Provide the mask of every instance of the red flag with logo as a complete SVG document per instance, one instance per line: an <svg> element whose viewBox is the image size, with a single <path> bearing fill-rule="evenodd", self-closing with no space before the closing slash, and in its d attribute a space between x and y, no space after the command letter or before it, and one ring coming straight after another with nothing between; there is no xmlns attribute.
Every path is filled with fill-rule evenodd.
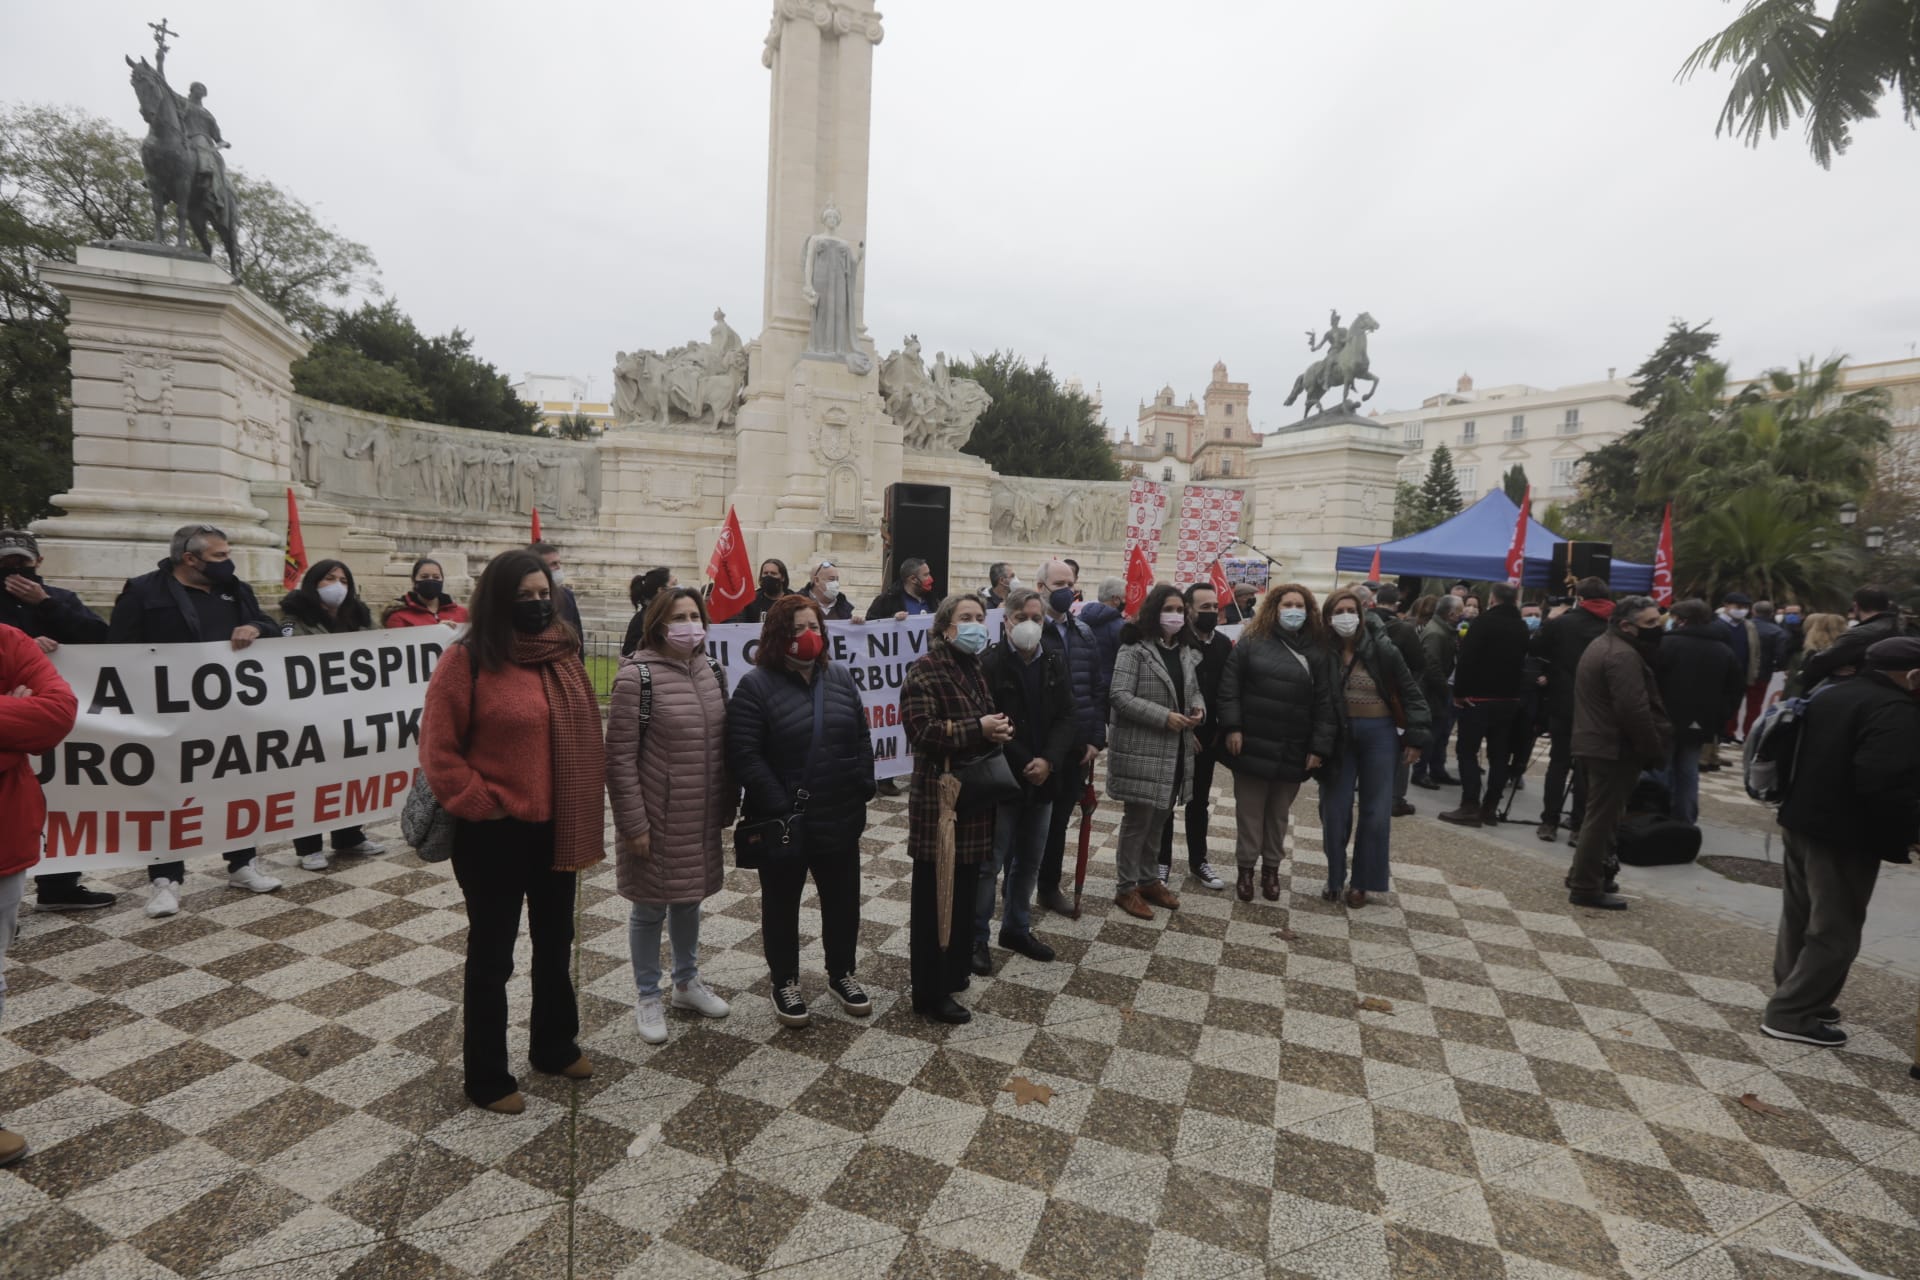
<svg viewBox="0 0 1920 1280"><path fill-rule="evenodd" d="M1530 505L1531 491L1529 486L1524 492L1512 543L1507 554L1505 563L1506 579L1510 586L1520 587L1524 572L1524 554L1530 515Z"/></svg>
<svg viewBox="0 0 1920 1280"><path fill-rule="evenodd" d="M714 584L708 604L710 620L717 624L732 618L752 601L756 593L752 564L745 548L743 535L734 509L731 506L705 571Z"/></svg>
<svg viewBox="0 0 1920 1280"><path fill-rule="evenodd" d="M1231 589L1222 560L1216 558L1210 567L1209 574L1210 580L1218 598L1223 602L1231 600Z"/></svg>
<svg viewBox="0 0 1920 1280"><path fill-rule="evenodd" d="M1144 544L1137 543L1128 554L1126 578L1126 593L1124 605L1124 615L1130 618L1135 617L1153 585L1153 567L1147 556Z"/></svg>
<svg viewBox="0 0 1920 1280"><path fill-rule="evenodd" d="M287 488L288 521L283 570L283 587L290 591L298 589L309 566L295 498L292 487Z"/></svg>
<svg viewBox="0 0 1920 1280"><path fill-rule="evenodd" d="M1381 582L1381 557L1380 546L1376 544L1368 573L1368 582Z"/></svg>
<svg viewBox="0 0 1920 1280"><path fill-rule="evenodd" d="M542 527L538 511L535 507L531 512L531 534L530 541L536 543L542 541Z"/></svg>
<svg viewBox="0 0 1920 1280"><path fill-rule="evenodd" d="M1652 597L1662 609L1671 608L1674 599L1673 572L1674 557L1672 523L1672 502L1666 506L1661 533L1656 551L1652 584Z"/></svg>

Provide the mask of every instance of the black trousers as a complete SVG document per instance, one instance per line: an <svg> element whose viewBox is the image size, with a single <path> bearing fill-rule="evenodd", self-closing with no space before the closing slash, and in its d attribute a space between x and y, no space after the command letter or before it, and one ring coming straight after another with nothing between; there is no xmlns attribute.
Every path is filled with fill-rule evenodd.
<svg viewBox="0 0 1920 1280"><path fill-rule="evenodd" d="M482 1107L516 1091L519 1086L509 1067L507 983L513 974L513 954L524 900L533 952L529 1057L536 1070L558 1072L580 1058L578 1014L571 969L577 875L553 869L553 824L501 820L456 823L451 862L465 901L469 924L464 979L464 1090L469 1099Z"/></svg>
<svg viewBox="0 0 1920 1280"><path fill-rule="evenodd" d="M1485 777L1487 799L1497 799L1506 784L1509 767L1509 736L1519 708L1517 701L1475 702L1455 709L1456 749L1462 784L1462 809L1481 804L1483 776L1478 753L1484 740L1490 767Z"/></svg>
<svg viewBox="0 0 1920 1280"><path fill-rule="evenodd" d="M941 998L959 990L969 977L969 959L974 940L974 915L979 864L957 864L953 867L953 895L949 941L944 949L939 943L938 876L936 863L915 858L912 871L910 909L910 976L913 1007L925 1011L937 1005Z"/></svg>
<svg viewBox="0 0 1920 1280"><path fill-rule="evenodd" d="M1211 792L1217 760L1215 752L1224 749L1224 744L1217 744L1199 753L1195 759L1192 796L1184 811L1184 826L1190 871L1197 873L1200 866L1210 861L1207 841ZM1159 865L1171 868L1172 863L1174 832L1174 821L1171 813L1164 828Z"/></svg>
<svg viewBox="0 0 1920 1280"><path fill-rule="evenodd" d="M1076 764L1064 771L1061 790L1057 794L1036 884L1036 897L1050 890L1057 890L1061 887L1068 830L1073 818L1080 810L1080 801L1093 767Z"/></svg>
<svg viewBox="0 0 1920 1280"><path fill-rule="evenodd" d="M1553 717L1549 723L1550 745L1549 763L1544 786L1542 822L1559 823L1571 783L1571 804L1568 824L1576 830L1581 827L1586 807L1587 787L1585 771L1574 758L1571 749L1572 722L1570 717Z"/></svg>
<svg viewBox="0 0 1920 1280"><path fill-rule="evenodd" d="M165 878L178 885L184 881L184 861L175 861L148 865L149 881ZM230 873L253 861L256 855L254 847L226 852L222 855Z"/></svg>
<svg viewBox="0 0 1920 1280"><path fill-rule="evenodd" d="M331 848L336 851L357 846L364 838L363 829L357 826L336 830L330 834ZM322 846L324 836L317 834L295 838L294 848L297 855L306 856L319 852Z"/></svg>
<svg viewBox="0 0 1920 1280"><path fill-rule="evenodd" d="M809 873L817 890L826 963L830 978L854 973L859 922L860 863L857 841L854 846L811 850L800 857L780 860L760 868L763 949L774 984L800 976L798 912Z"/></svg>

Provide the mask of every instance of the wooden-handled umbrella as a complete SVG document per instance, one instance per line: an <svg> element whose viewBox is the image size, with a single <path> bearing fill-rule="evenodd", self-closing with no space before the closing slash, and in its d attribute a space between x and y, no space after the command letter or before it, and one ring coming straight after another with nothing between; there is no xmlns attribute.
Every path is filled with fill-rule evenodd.
<svg viewBox="0 0 1920 1280"><path fill-rule="evenodd" d="M939 799L938 836L936 844L936 877L939 945L943 950L949 945L953 912L954 870L956 855L956 807L962 784L958 775L948 772L940 776L938 784Z"/></svg>
<svg viewBox="0 0 1920 1280"><path fill-rule="evenodd" d="M1089 768L1086 784L1080 799L1081 817L1076 865L1074 879L1073 909L1070 918L1079 920L1089 857L1091 832L1090 819L1097 805L1097 793L1093 784L1092 773Z"/></svg>

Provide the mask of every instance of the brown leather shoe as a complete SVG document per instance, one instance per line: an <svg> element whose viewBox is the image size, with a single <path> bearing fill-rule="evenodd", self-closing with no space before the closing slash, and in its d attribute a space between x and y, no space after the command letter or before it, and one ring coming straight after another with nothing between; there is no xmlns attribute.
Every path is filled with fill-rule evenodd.
<svg viewBox="0 0 1920 1280"><path fill-rule="evenodd" d="M593 1074L593 1068L591 1062L583 1055L571 1064L557 1072L551 1074L557 1074L571 1080L582 1081L590 1079Z"/></svg>
<svg viewBox="0 0 1920 1280"><path fill-rule="evenodd" d="M28 1152L29 1148L27 1140L19 1134L5 1129L0 1129L0 1166L9 1165L24 1157Z"/></svg>
<svg viewBox="0 0 1920 1280"><path fill-rule="evenodd" d="M1249 902L1253 900L1255 889L1254 868L1250 866L1238 868L1236 888L1236 895L1240 901Z"/></svg>
<svg viewBox="0 0 1920 1280"><path fill-rule="evenodd" d="M1128 914L1140 919L1151 920L1155 916L1139 889L1123 891L1115 897L1115 905Z"/></svg>
<svg viewBox="0 0 1920 1280"><path fill-rule="evenodd" d="M1440 821L1450 824L1476 828L1483 826L1481 811L1477 805L1473 806L1462 805L1458 808L1438 814Z"/></svg>
<svg viewBox="0 0 1920 1280"><path fill-rule="evenodd" d="M507 1115L519 1115L525 1111L525 1100L523 1094L517 1091L484 1106L490 1112Z"/></svg>
<svg viewBox="0 0 1920 1280"><path fill-rule="evenodd" d="M1279 867L1272 863L1264 863L1261 869L1261 889L1263 897L1269 901L1277 901L1280 896L1280 882Z"/></svg>
<svg viewBox="0 0 1920 1280"><path fill-rule="evenodd" d="M1403 799L1396 799L1393 803L1391 811L1391 817L1413 816L1417 811L1411 803Z"/></svg>
<svg viewBox="0 0 1920 1280"><path fill-rule="evenodd" d="M1178 896L1166 886L1156 881L1151 881L1139 890L1140 894L1148 903L1170 910L1177 910L1180 904Z"/></svg>
<svg viewBox="0 0 1920 1280"><path fill-rule="evenodd" d="M1367 904L1367 896L1366 891L1350 888L1345 895L1347 905L1353 909L1364 908Z"/></svg>

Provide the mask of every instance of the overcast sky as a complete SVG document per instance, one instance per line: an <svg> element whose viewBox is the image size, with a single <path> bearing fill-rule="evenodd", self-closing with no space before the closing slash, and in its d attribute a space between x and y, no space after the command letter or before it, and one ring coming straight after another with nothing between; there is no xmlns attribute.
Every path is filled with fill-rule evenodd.
<svg viewBox="0 0 1920 1280"><path fill-rule="evenodd" d="M1868 123L1831 174L1815 166L1797 135L1749 150L1712 132L1725 77L1673 82L1685 54L1738 12L1723 0L1620 0L1580 5L1529 0L1186 0L892 0L876 52L866 318L883 355L914 330L930 355L1009 348L1103 388L1109 423L1121 429L1163 382L1197 396L1217 358L1253 387L1252 419L1270 429L1299 414L1280 406L1329 307L1375 315L1376 408L1411 408L1468 370L1482 387L1514 381L1552 387L1631 369L1653 348L1669 318L1713 319L1739 372L1840 350L1861 361L1904 357L1920 339L1919 138L1896 118ZM429 332L462 325L502 370L583 374L605 396L614 351L704 338L715 303L748 341L760 330L769 73L759 63L769 0L367 2L363 0L82 0L7 7L0 24L0 96L77 105L143 131L121 55L152 52L147 24L163 9L177 31L169 78L206 81L234 163L297 194L377 255L386 286Z"/></svg>

